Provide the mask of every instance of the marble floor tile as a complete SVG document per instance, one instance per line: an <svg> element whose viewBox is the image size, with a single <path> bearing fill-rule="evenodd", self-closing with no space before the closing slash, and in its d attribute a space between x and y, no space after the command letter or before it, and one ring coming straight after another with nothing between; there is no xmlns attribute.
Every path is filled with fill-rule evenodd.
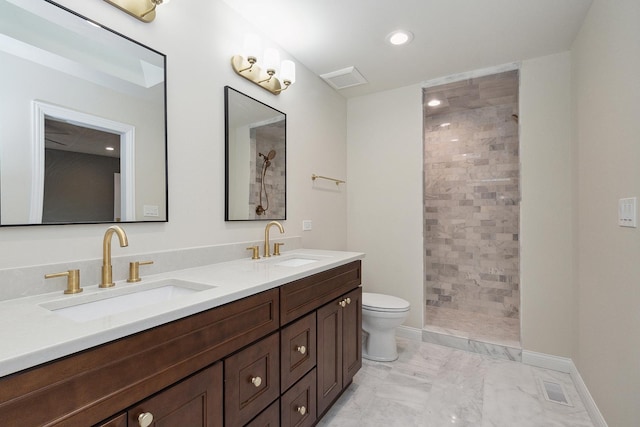
<svg viewBox="0 0 640 427"><path fill-rule="evenodd" d="M349 387L318 425L323 427L374 426L412 426L435 427L449 426L498 427L594 427L569 375L506 360L437 345L398 338L399 359L394 362L386 363L363 360L363 366ZM561 384L567 395L570 405L563 405L547 401L543 395L541 379Z"/></svg>

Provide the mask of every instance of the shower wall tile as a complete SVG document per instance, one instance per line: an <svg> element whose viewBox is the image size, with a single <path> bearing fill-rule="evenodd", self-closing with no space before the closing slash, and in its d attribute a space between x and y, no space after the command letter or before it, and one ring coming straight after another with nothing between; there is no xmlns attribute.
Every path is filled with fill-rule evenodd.
<svg viewBox="0 0 640 427"><path fill-rule="evenodd" d="M424 90L426 100L430 91L446 98L444 109L425 109L424 160L424 219L426 284L427 306L479 313L500 318L519 318L519 204L520 200L519 169L518 126L512 115L518 114L518 72L513 71Z"/></svg>

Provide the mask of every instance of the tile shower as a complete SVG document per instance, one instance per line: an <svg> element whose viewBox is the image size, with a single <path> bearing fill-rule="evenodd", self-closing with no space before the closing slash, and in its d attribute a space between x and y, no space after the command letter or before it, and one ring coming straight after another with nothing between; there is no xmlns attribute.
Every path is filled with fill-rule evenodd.
<svg viewBox="0 0 640 427"><path fill-rule="evenodd" d="M286 162L285 121L280 121L266 125L252 128L250 132L250 151L251 167L249 203L249 219L281 219L286 217L286 201L285 197L286 191L286 172L285 168ZM274 156L270 161L270 165L266 170L263 196L259 197L262 184L262 171L264 159L260 153L266 155L273 150ZM259 204L269 208L264 217L256 214L256 208Z"/></svg>
<svg viewBox="0 0 640 427"><path fill-rule="evenodd" d="M519 347L519 287L519 203L520 199L518 137L518 70L450 83L424 89L424 197L425 329L481 341ZM426 104L435 98L442 102L439 106L431 107Z"/></svg>

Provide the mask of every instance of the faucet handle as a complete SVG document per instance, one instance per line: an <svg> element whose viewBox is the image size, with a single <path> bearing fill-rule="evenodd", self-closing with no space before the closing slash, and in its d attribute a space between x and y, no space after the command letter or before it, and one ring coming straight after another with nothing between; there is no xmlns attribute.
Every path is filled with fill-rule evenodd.
<svg viewBox="0 0 640 427"><path fill-rule="evenodd" d="M46 279L67 276L67 289L63 292L66 294L73 294L82 292L83 290L80 286L80 270L76 269L72 269L65 272L47 274L43 277Z"/></svg>
<svg viewBox="0 0 640 427"><path fill-rule="evenodd" d="M274 251L273 255L276 256L282 255L280 253L280 247L284 245L285 243L276 242L275 244L274 242Z"/></svg>
<svg viewBox="0 0 640 427"><path fill-rule="evenodd" d="M153 261L137 261L135 262L130 262L129 267L129 277L126 281L130 283L142 281L139 275L139 266L142 265L148 265L153 264Z"/></svg>
<svg viewBox="0 0 640 427"><path fill-rule="evenodd" d="M250 259L260 259L259 252L259 245L257 245L255 246L247 247L246 250L252 250L252 258Z"/></svg>

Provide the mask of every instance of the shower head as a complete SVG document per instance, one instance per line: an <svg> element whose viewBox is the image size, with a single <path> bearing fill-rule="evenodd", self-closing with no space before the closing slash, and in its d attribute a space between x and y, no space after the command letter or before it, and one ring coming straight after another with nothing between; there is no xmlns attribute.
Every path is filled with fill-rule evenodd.
<svg viewBox="0 0 640 427"><path fill-rule="evenodd" d="M257 154L260 156L258 157L262 157L265 161L268 161L274 159L276 155L276 151L274 150L270 150L267 155L265 155L261 153Z"/></svg>

